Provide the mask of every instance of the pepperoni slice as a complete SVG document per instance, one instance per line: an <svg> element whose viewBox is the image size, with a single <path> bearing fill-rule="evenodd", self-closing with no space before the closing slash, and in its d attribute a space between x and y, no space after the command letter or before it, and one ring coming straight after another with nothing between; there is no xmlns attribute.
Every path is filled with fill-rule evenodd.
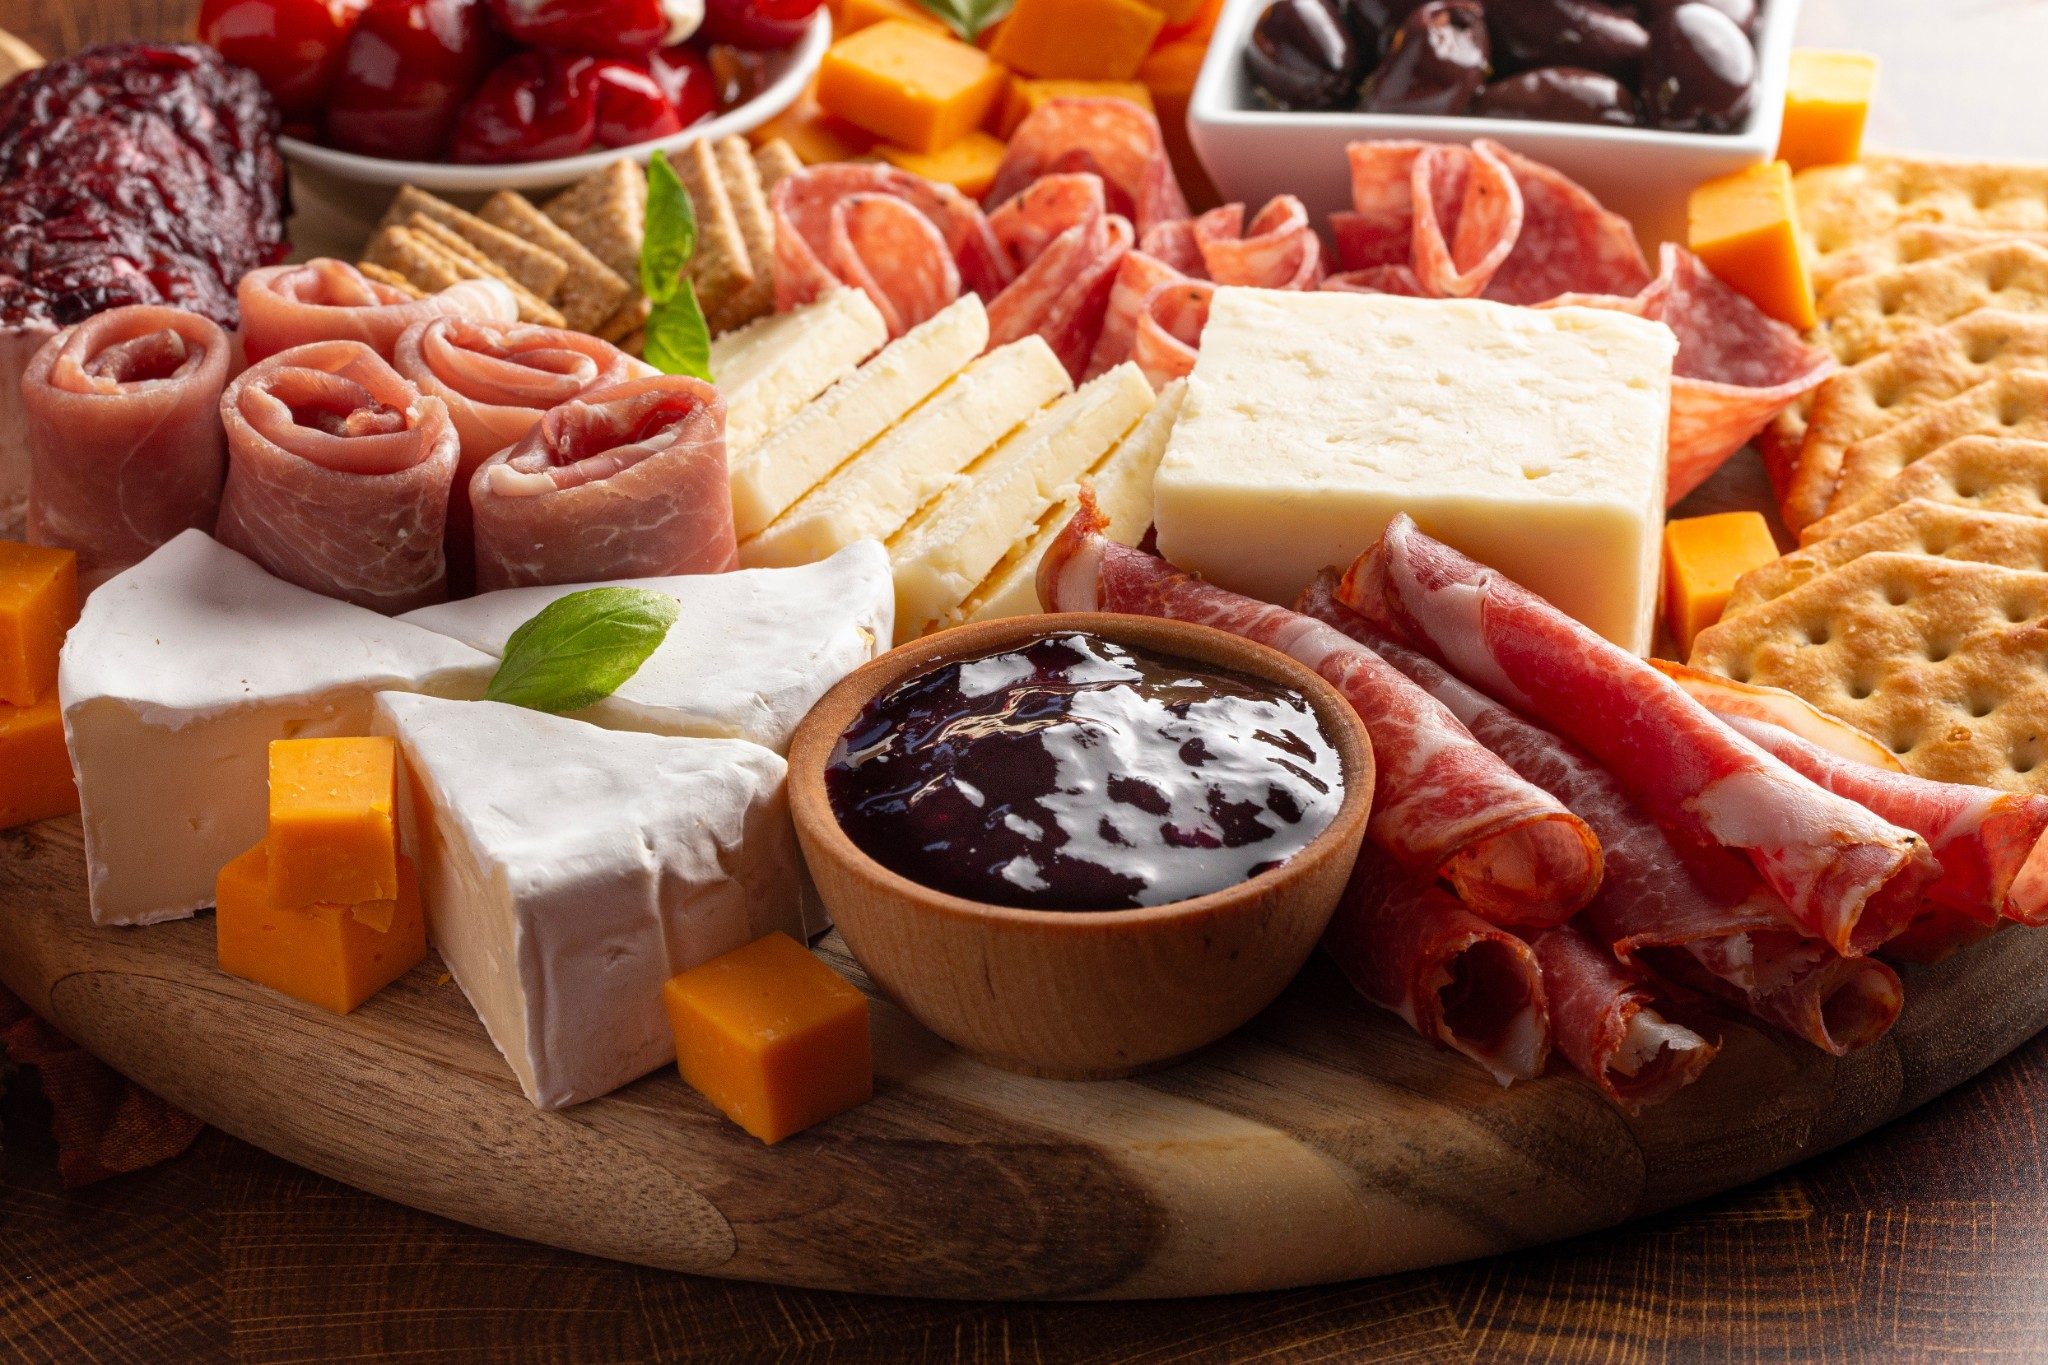
<svg viewBox="0 0 2048 1365"><path fill-rule="evenodd" d="M1520 155L1493 141L1482 139L1474 143L1475 154L1497 160L1512 176L1524 208L1512 249L1484 289L1484 297L1507 303L1537 304L1568 293L1634 294L1650 283L1651 275L1632 227L1626 219L1606 209L1591 193L1553 168Z"/></svg>

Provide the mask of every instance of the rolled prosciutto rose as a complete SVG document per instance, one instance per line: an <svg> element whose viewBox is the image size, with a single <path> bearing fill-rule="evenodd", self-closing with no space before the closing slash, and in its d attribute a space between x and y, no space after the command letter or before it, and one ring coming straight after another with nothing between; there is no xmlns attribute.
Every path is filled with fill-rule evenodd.
<svg viewBox="0 0 2048 1365"><path fill-rule="evenodd" d="M496 280L465 281L417 300L395 287L370 279L348 262L321 258L304 263L262 268L243 276L237 291L243 320L242 339L251 364L293 347L317 342L347 340L362 342L389 360L400 336L415 323L444 315L507 323L517 319L517 304L512 292Z"/></svg>
<svg viewBox="0 0 2048 1365"><path fill-rule="evenodd" d="M293 348L254 366L228 387L220 408L228 439L229 466L217 537L280 577L310 590L392 615L446 599L443 533L460 443L443 402L421 394L368 346L356 341L331 341Z"/></svg>
<svg viewBox="0 0 2048 1365"><path fill-rule="evenodd" d="M724 440L725 403L711 386L686 378L656 375L587 394L548 411L523 440L485 461L470 482L478 590L725 571L737 566Z"/></svg>
<svg viewBox="0 0 2048 1365"><path fill-rule="evenodd" d="M219 506L225 462L219 403L229 373L231 344L220 326L202 315L161 306L126 306L103 312L50 338L32 358L21 385L32 479L27 531L33 542L77 551L82 579L92 587L139 561L189 527L211 530Z"/></svg>

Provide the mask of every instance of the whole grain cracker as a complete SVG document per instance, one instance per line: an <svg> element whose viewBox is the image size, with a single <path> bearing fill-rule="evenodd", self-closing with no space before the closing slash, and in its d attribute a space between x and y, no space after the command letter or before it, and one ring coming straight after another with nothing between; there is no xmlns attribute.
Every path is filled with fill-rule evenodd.
<svg viewBox="0 0 2048 1365"><path fill-rule="evenodd" d="M373 234L366 249L365 262L396 273L423 293L434 293L473 277L459 268L466 264L430 243L407 226L393 225L379 229Z"/></svg>
<svg viewBox="0 0 2048 1365"><path fill-rule="evenodd" d="M368 278L404 292L410 298L417 299L426 297L426 293L403 274L371 261L365 261L357 263L357 269Z"/></svg>
<svg viewBox="0 0 2048 1365"><path fill-rule="evenodd" d="M1847 281L1863 275L1919 263L1988 245L2014 240L2048 247L2048 233L2015 233L2004 229L1959 227L1939 223L1907 222L1812 263L1812 286L1820 297Z"/></svg>
<svg viewBox="0 0 2048 1365"><path fill-rule="evenodd" d="M775 228L762 180L753 155L744 137L732 136L721 140L713 150L717 166L751 270L751 281L731 293L717 308L707 308L707 321L714 334L738 327L770 312L774 307L775 285L773 266L775 251Z"/></svg>
<svg viewBox="0 0 2048 1365"><path fill-rule="evenodd" d="M566 321L559 311L524 287L506 270L491 260L459 234L424 215L416 214L405 225L418 237L478 273L472 277L494 279L507 286L516 299L519 321L561 329Z"/></svg>
<svg viewBox="0 0 2048 1365"><path fill-rule="evenodd" d="M1830 289L1816 304L1822 341L1843 365L1856 365L1932 326L1938 326L1977 309L1990 307L2018 313L2048 312L2048 249L2021 239L2007 240L1854 279Z"/></svg>
<svg viewBox="0 0 2048 1365"><path fill-rule="evenodd" d="M400 190L378 226L408 223L417 214L460 236L517 283L542 301L552 302L568 274L569 266L561 255L533 243L416 187L406 186Z"/></svg>
<svg viewBox="0 0 2048 1365"><path fill-rule="evenodd" d="M785 139L775 138L755 149L754 157L764 191L771 192L780 181L804 169L804 164L793 148Z"/></svg>
<svg viewBox="0 0 2048 1365"><path fill-rule="evenodd" d="M1976 435L2048 441L2048 370L2019 370L2001 374L1882 432L1854 443L1843 452L1841 470L1829 510L1848 506L1873 492L1916 461L1957 440Z"/></svg>
<svg viewBox="0 0 2048 1365"><path fill-rule="evenodd" d="M602 339L617 344L643 327L651 311L650 301L643 296L631 299L595 329L594 333Z"/></svg>
<svg viewBox="0 0 2048 1365"><path fill-rule="evenodd" d="M633 290L630 284L527 199L513 191L499 191L486 202L479 215L482 220L554 254L565 262L568 272L551 302L561 311L569 328L592 333L614 314Z"/></svg>
<svg viewBox="0 0 2048 1365"><path fill-rule="evenodd" d="M1871 494L1807 528L1801 539L1808 545L1845 532L1852 526L1911 500L1927 499L1986 511L2048 517L2048 442L1978 436L1963 438L1927 455Z"/></svg>
<svg viewBox="0 0 2048 1365"><path fill-rule="evenodd" d="M2048 517L1979 511L1968 506L1915 498L1845 528L1841 534L1813 543L1753 570L1737 582L1724 611L1723 621L1757 608L1864 555L1889 552L1909 553L2032 571L2048 571Z"/></svg>
<svg viewBox="0 0 2048 1365"><path fill-rule="evenodd" d="M1861 557L1765 605L1711 627L1695 642L1693 665L1740 680L1785 688L1892 747L1905 769L1923 777L2030 792L2048 788L2048 627L2048 574L1901 553L1877 553Z"/></svg>
<svg viewBox="0 0 2048 1365"><path fill-rule="evenodd" d="M1893 155L1875 155L1847 165L1816 167L1799 172L1794 181L1800 223L1815 260L1825 270L1833 256L1859 247L1907 223L1932 223L1955 227L2016 232L2048 232L2048 164L1971 162Z"/></svg>
<svg viewBox="0 0 2048 1365"><path fill-rule="evenodd" d="M643 170L627 159L613 162L541 206L546 216L587 248L631 288L637 290L646 208L646 184Z"/></svg>
<svg viewBox="0 0 2048 1365"><path fill-rule="evenodd" d="M755 275L748 245L742 236L735 207L724 180L718 155L708 143L699 139L670 160L692 202L697 220L697 245L688 270L708 322L731 307L734 296L752 287ZM713 332L727 330L712 322Z"/></svg>

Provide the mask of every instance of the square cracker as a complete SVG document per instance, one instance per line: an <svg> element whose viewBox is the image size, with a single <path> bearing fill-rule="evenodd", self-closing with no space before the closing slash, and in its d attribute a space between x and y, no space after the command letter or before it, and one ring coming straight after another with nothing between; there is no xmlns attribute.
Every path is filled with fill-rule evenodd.
<svg viewBox="0 0 2048 1365"><path fill-rule="evenodd" d="M1821 338L1842 365L1856 365L1928 328L1986 307L2021 313L2048 313L2048 249L2023 239L2012 238L1915 264L1865 275L1836 286L1817 303Z"/></svg>
<svg viewBox="0 0 2048 1365"><path fill-rule="evenodd" d="M365 249L365 262L400 275L422 293L434 293L482 273L465 274L466 264L426 240L406 226L394 225L376 230Z"/></svg>
<svg viewBox="0 0 2048 1365"><path fill-rule="evenodd" d="M416 214L404 225L421 240L459 262L471 272L471 278L491 278L507 286L515 298L520 321L548 327L561 328L565 320L558 310L526 289L503 268L492 261L460 235L424 215Z"/></svg>
<svg viewBox="0 0 2048 1365"><path fill-rule="evenodd" d="M569 328L591 333L615 313L633 290L630 284L528 200L514 191L500 191L484 204L479 218L554 254L565 262L568 272L552 301L562 313Z"/></svg>
<svg viewBox="0 0 2048 1365"><path fill-rule="evenodd" d="M2048 517L2048 442L1975 436L1955 441L1913 463L1905 471L1864 498L1808 527L1802 539L1808 545L1842 533L1853 525L1911 500L1926 499L1988 511Z"/></svg>
<svg viewBox="0 0 2048 1365"><path fill-rule="evenodd" d="M1924 777L2031 793L2048 788L2048 625L2048 575L1911 554L1877 553L1863 556L1756 609L1703 631L1693 649L1693 665L1740 680L1785 688L1890 746L1907 770Z"/></svg>
<svg viewBox="0 0 2048 1365"><path fill-rule="evenodd" d="M775 229L762 179L751 150L743 137L733 136L721 140L713 150L717 165L752 272L751 282L733 291L716 310L707 311L707 320L714 334L731 330L773 310L775 293L774 273Z"/></svg>
<svg viewBox="0 0 2048 1365"><path fill-rule="evenodd" d="M714 320L732 308L735 296L751 288L755 278L754 266L718 156L711 145L700 138L672 158L672 164L692 202L697 220L697 244L688 270L713 333L727 329Z"/></svg>
<svg viewBox="0 0 2048 1365"><path fill-rule="evenodd" d="M1939 223L1907 222L1813 263L1812 284L1818 298L1845 282L1866 274L1919 263L1962 251L2008 241L2021 241L2048 247L2048 232L2017 233L2002 229L1959 227Z"/></svg>
<svg viewBox="0 0 2048 1365"><path fill-rule="evenodd" d="M760 146L753 154L765 193L771 192L780 181L804 169L804 164L791 145L784 139L776 138Z"/></svg>
<svg viewBox="0 0 2048 1365"><path fill-rule="evenodd" d="M401 291L410 298L417 299L426 297L425 292L404 275L385 266L367 260L358 263L357 269L368 278Z"/></svg>
<svg viewBox="0 0 2048 1365"><path fill-rule="evenodd" d="M2048 370L2019 370L2000 374L1877 434L1853 443L1843 452L1842 467L1829 510L1846 507L1875 491L1921 458L1957 440L1976 435L2029 440L2048 440Z"/></svg>
<svg viewBox="0 0 2048 1365"><path fill-rule="evenodd" d="M1764 605L1866 554L1890 552L1910 553L2032 571L2048 571L2048 517L1982 511L1955 503L1915 498L1845 528L1841 534L1814 543L1755 569L1738 580L1721 619L1726 620Z"/></svg>
<svg viewBox="0 0 2048 1365"><path fill-rule="evenodd" d="M1817 264L1827 271L1833 256L1885 235L1904 223L1923 222L1958 227L2016 232L2048 232L2048 164L1972 162L1876 154L1853 164L1804 169L1794 180L1799 220Z"/></svg>
<svg viewBox="0 0 2048 1365"><path fill-rule="evenodd" d="M568 274L568 263L559 255L415 187L406 185L399 192L377 226L405 225L417 214L460 236L485 257L502 269L510 278L542 301L551 302Z"/></svg>
<svg viewBox="0 0 2048 1365"><path fill-rule="evenodd" d="M544 214L579 242L637 292L646 210L646 185L644 172L630 160L620 158L542 205Z"/></svg>

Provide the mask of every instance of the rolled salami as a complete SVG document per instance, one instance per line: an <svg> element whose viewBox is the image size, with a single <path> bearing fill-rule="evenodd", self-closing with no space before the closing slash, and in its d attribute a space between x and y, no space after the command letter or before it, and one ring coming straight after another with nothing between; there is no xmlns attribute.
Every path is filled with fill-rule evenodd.
<svg viewBox="0 0 2048 1365"><path fill-rule="evenodd" d="M245 275L236 289L243 319L241 335L248 360L253 363L290 348L321 341L348 340L362 342L389 360L399 337L416 322L445 315L510 324L518 318L518 305L511 291L496 280L467 280L422 298L412 298L397 288L371 279L346 262L321 258L304 263L262 268Z"/></svg>

